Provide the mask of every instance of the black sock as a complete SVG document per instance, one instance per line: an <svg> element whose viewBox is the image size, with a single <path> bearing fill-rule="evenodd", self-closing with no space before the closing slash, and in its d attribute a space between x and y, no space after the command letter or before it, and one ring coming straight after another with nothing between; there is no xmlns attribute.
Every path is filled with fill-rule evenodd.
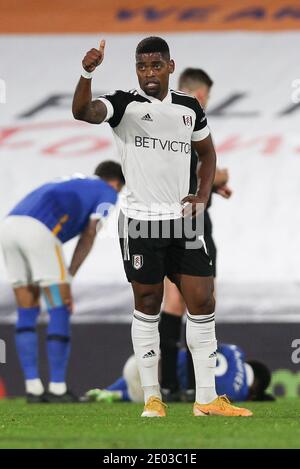
<svg viewBox="0 0 300 469"><path fill-rule="evenodd" d="M160 335L161 363L161 378L160 383L162 388L170 389L173 392L177 391L179 387L177 375L177 360L178 350L181 333L181 326L182 318L166 312L162 310L160 317L159 329Z"/></svg>

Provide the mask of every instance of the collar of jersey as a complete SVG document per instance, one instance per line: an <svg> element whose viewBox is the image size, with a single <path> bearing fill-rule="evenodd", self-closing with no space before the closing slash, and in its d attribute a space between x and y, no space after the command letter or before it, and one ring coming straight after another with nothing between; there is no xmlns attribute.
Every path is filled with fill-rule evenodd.
<svg viewBox="0 0 300 469"><path fill-rule="evenodd" d="M138 94L139 94L144 97L148 99L149 101L159 103L171 103L172 101L171 90L169 89L167 94L165 98L162 101L154 97L148 95L140 88L137 89Z"/></svg>

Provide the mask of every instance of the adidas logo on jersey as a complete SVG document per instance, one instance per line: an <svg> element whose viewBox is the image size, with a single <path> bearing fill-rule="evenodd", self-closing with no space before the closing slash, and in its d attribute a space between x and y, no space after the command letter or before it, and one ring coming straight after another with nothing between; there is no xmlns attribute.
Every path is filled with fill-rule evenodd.
<svg viewBox="0 0 300 469"><path fill-rule="evenodd" d="M216 358L217 356L217 352L216 351L212 353L209 355L209 358Z"/></svg>
<svg viewBox="0 0 300 469"><path fill-rule="evenodd" d="M152 122L153 120L148 112L147 114L142 117L141 120L150 121Z"/></svg>
<svg viewBox="0 0 300 469"><path fill-rule="evenodd" d="M156 354L154 350L150 350L149 352L145 354L142 358L144 359L145 358L155 357L156 355Z"/></svg>

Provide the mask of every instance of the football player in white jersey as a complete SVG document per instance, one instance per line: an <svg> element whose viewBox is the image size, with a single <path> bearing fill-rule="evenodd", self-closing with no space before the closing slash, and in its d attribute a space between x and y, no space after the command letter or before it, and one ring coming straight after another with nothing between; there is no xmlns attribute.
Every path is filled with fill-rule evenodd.
<svg viewBox="0 0 300 469"><path fill-rule="evenodd" d="M142 40L136 47L136 71L140 87L130 91L119 90L92 100L91 79L95 70L102 62L104 57L105 41L101 41L99 49L91 49L82 60L83 70L73 98L73 114L76 119L97 124L108 121L113 131L120 156L126 184L126 192L121 208L121 232L120 239L125 271L133 289L135 304L132 326L132 340L144 394L145 405L142 417L165 417L167 407L162 403L158 378L159 340L158 324L165 275L178 286L187 306L187 343L193 357L196 385L196 401L193 408L194 416L220 415L231 416L249 416L253 414L248 410L232 406L226 396L217 396L215 386L215 374L217 342L215 332L213 282L211 261L207 253L199 227L202 216L210 195L215 173L216 155L203 109L195 98L169 89L169 78L175 68L175 63L170 57L169 45L160 37L150 37ZM196 195L189 195L191 144L198 154L201 165L198 172L198 187Z"/></svg>

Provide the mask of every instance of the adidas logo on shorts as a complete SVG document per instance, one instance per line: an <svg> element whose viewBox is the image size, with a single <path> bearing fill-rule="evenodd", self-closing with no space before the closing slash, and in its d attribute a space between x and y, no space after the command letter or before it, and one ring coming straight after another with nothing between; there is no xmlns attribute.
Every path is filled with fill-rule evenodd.
<svg viewBox="0 0 300 469"><path fill-rule="evenodd" d="M141 120L149 121L153 121L153 120L148 112L147 114L142 117Z"/></svg>
<svg viewBox="0 0 300 469"><path fill-rule="evenodd" d="M144 358L148 358L156 356L156 354L154 350L151 350L142 357L144 360Z"/></svg>

